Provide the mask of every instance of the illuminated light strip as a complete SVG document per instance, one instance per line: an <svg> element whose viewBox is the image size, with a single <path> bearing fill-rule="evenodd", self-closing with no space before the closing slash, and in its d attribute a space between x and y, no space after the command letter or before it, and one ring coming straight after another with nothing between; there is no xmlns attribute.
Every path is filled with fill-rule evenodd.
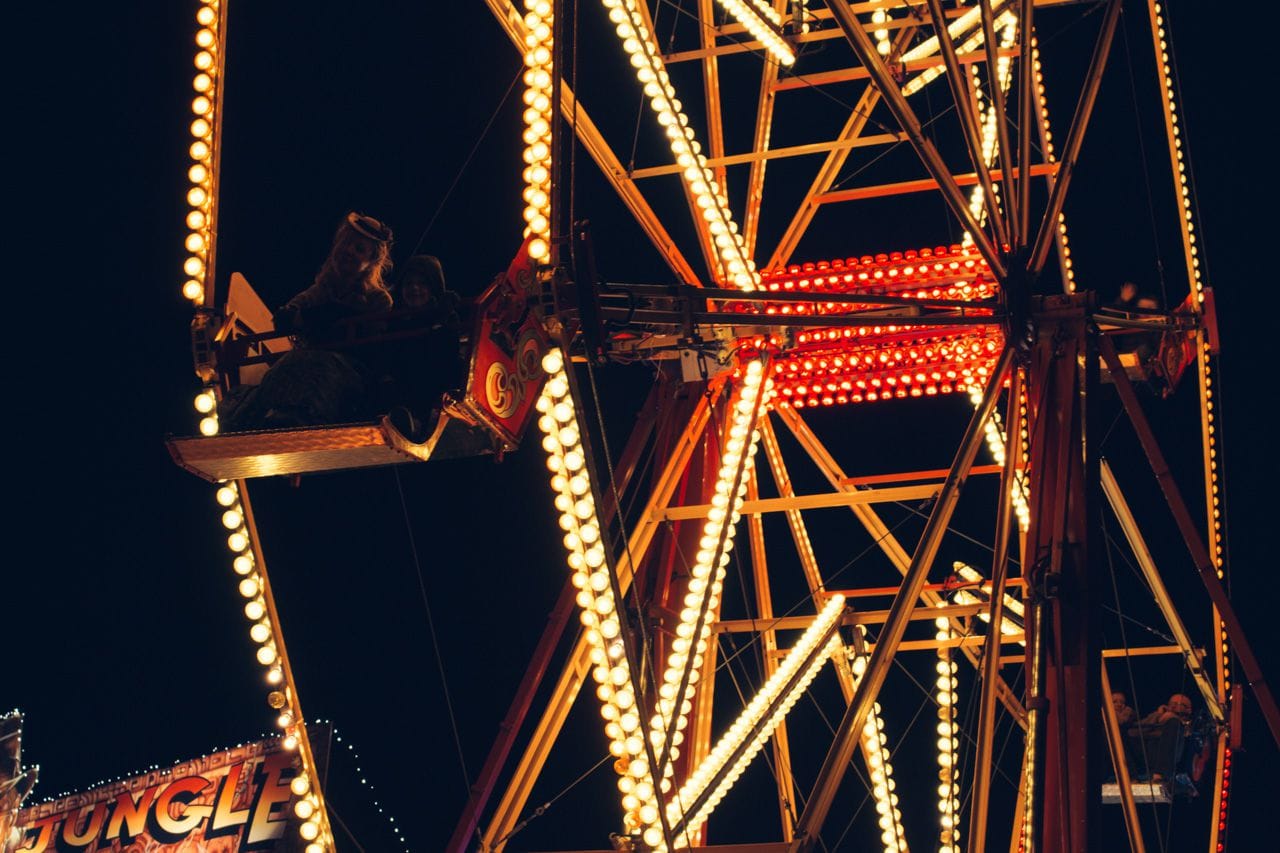
<svg viewBox="0 0 1280 853"><path fill-rule="evenodd" d="M614 597L585 455L562 352L554 347L543 358L542 367L549 376L536 405L551 482L573 584L578 591L579 618L585 629L597 695L615 763L628 831L636 831L650 817L657 819L658 801L645 751L637 691L621 634L621 622ZM662 831L658 826L656 841L662 843Z"/></svg>
<svg viewBox="0 0 1280 853"><path fill-rule="evenodd" d="M218 0L204 0L196 14L197 30L195 36L196 52L194 56L195 73L192 84L196 94L190 106L194 117L189 127L192 141L188 150L190 161L187 174L190 184L186 196L189 209L186 218L187 233L183 247L188 254L182 268L187 278L182 287L183 296L197 306L204 305L207 279L216 231L216 211L222 93L221 86L224 53L225 3Z"/></svg>
<svg viewBox="0 0 1280 853"><path fill-rule="evenodd" d="M238 589L245 601L244 612L250 623L249 636L258 647L255 656L258 662L266 668L266 681L271 688L267 698L269 706L278 712L276 723L283 733L281 744L286 751L298 751L303 770L290 783L291 792L299 798L293 810L301 822L297 831L306 844L305 853L324 853L336 848L320 788L317 770L297 695L285 658L283 637L275 610L268 578L259 558L257 544L253 541L248 511L238 483L226 481L215 492L217 503L223 508L221 522L229 532L227 543L233 554L232 568L239 578Z"/></svg>
<svg viewBox="0 0 1280 853"><path fill-rule="evenodd" d="M525 88L523 98L525 106L523 140L525 144L523 178L525 185L522 197L526 204L523 214L525 222L524 238L534 237L529 244L529 255L535 262L546 263L550 258L550 232L552 143L554 51L553 46L553 9L550 0L525 0L526 15L524 19L526 27L524 62L526 69L523 76Z"/></svg>
<svg viewBox="0 0 1280 853"><path fill-rule="evenodd" d="M992 166L999 150L997 117L994 104L983 108L981 88L978 84L978 66L971 66L971 73L974 78L974 90L977 113L983 117L981 131L981 156L988 169ZM969 211L979 225L985 224L987 214L984 190L980 184L974 186L970 194ZM1011 57L998 56L996 76L1003 91L1008 91L1012 78L1010 73ZM1004 28L1001 36L1000 49L1012 47L1016 34L1016 21L1010 18ZM965 230L961 244L967 247L972 246L974 241L971 233ZM993 192L997 192L998 184L992 183Z"/></svg>
<svg viewBox="0 0 1280 853"><path fill-rule="evenodd" d="M1054 151L1045 91L1037 41L1032 35L1032 59L1037 91L1038 118L1042 137L1042 147L1046 161L1051 164L1057 162ZM1070 253L1065 213L1059 213L1058 240L1065 288L1067 292L1075 292L1076 288L1073 264Z"/></svg>
<svg viewBox="0 0 1280 853"><path fill-rule="evenodd" d="M885 853L905 853L908 849L895 790L896 785L886 739L880 703L875 701L864 725L861 740L862 749L866 760L881 833L881 840ZM865 672L869 657L865 655L855 655L852 659L853 686L855 691ZM858 625L854 628L865 637L866 631L864 626Z"/></svg>
<svg viewBox="0 0 1280 853"><path fill-rule="evenodd" d="M1026 458L1024 453L1024 469L1014 471L1013 483L1010 488L1010 494L1020 529L1024 534L1029 529L1030 511L1027 499L1028 489L1025 467ZM999 414L993 410L991 419L984 425L985 437L995 464L1003 465L1006 458L1006 444ZM975 384L969 387L970 400L976 408L981 405L983 393L982 388ZM1027 447L1024 439L1023 447Z"/></svg>
<svg viewBox="0 0 1280 853"><path fill-rule="evenodd" d="M1180 220L1189 279L1199 307L1205 303L1205 290L1192 206L1191 191L1181 133L1163 7L1159 0L1152 0L1149 9L1153 46L1167 124L1171 166L1177 171L1178 193L1182 213ZM1224 579L1224 546L1222 540L1221 493L1213 392L1212 353L1208 338L1203 329L1199 334L1198 375L1203 403L1202 408L1206 502L1208 510L1208 542L1215 571L1219 579ZM1230 760L1229 751L1224 745L1217 769L1222 779L1218 812L1211 837L1218 851L1225 849L1224 837L1228 812ZM1221 702L1227 700L1232 692L1231 649L1229 637L1215 608L1214 623L1219 632L1219 642L1216 647Z"/></svg>
<svg viewBox="0 0 1280 853"><path fill-rule="evenodd" d="M905 96L909 96L921 90L925 86L945 73L946 66L941 62L926 69L904 85L900 92ZM980 15L980 7L975 7L947 26L948 35L953 38L966 31L977 22ZM936 35L926 40L903 56L903 61L907 62L931 55L940 49ZM979 26L973 34L956 48L957 55L968 54L978 49L984 41L983 29ZM995 19L995 27L1003 27L1016 17L1007 9Z"/></svg>
<svg viewBox="0 0 1280 853"><path fill-rule="evenodd" d="M705 759L691 775L667 809L669 822L674 826L681 820L681 804L692 804L704 795L715 778L727 770L696 813L688 817L676 840L677 846L685 846L687 839L698 831L806 690L823 666L832 656L843 653L843 642L838 634L831 634L824 644L822 639L835 629L845 605L845 597L836 593L828 602L799 640L788 652L782 663L729 728ZM766 720L765 715L776 702L776 707Z"/></svg>
<svg viewBox="0 0 1280 853"><path fill-rule="evenodd" d="M734 534L760 438L758 419L772 395L772 381L765 378L765 363L758 359L747 362L740 388L731 403L732 416L708 516L690 572L690 580L658 693L657 707L649 723L649 738L656 752L663 752L670 731L670 758L661 769L664 784L674 774L674 764L692 706L704 656L710 640L711 621L719 611L720 596L733 545ZM659 828L657 814L646 814L644 833L646 844Z"/></svg>
<svg viewBox="0 0 1280 853"><path fill-rule="evenodd" d="M960 803L958 777L958 740L959 726L956 719L957 664L953 661L950 647L940 646L937 650L935 697L938 707L937 743L938 751L938 804L940 828L938 853L959 853L962 849L959 843L960 836L959 819ZM954 636L948 617L935 618L936 639L940 641L950 640ZM938 607L946 606L939 601Z"/></svg>
<svg viewBox="0 0 1280 853"><path fill-rule="evenodd" d="M873 24L878 25L874 32L877 51L881 56L886 57L890 54L892 47L889 37L889 31L887 27L887 23L890 17L884 8L874 10L871 17Z"/></svg>
<svg viewBox="0 0 1280 853"><path fill-rule="evenodd" d="M199 432L206 437L216 435L220 429L218 417L216 410L217 401L216 390L211 386L203 389L194 398L193 405L197 412L203 416L199 422Z"/></svg>
<svg viewBox="0 0 1280 853"><path fill-rule="evenodd" d="M991 582L987 580L975 569L957 560L953 565L953 569L964 582L978 585L978 589L988 597L983 599L966 589L958 589L952 597L956 604L967 605L989 604L992 591ZM1025 622L1025 610L1022 602L1005 592L1002 596L1004 608ZM1024 630L1009 618L1001 618L1001 634L1005 636L1021 636ZM984 611L977 614L984 623L990 623L990 612ZM1025 647L1025 638L1015 641Z"/></svg>
<svg viewBox="0 0 1280 853"><path fill-rule="evenodd" d="M669 141L685 182L708 228L717 250L721 268L712 272L742 290L752 291L760 287L760 276L748 254L744 239L729 211L727 197L715 179L676 94L653 36L643 22L636 0L602 0L624 49Z"/></svg>
<svg viewBox="0 0 1280 853"><path fill-rule="evenodd" d="M771 5L755 0L717 0L722 7L740 24L746 28L750 35L765 46L771 56L784 66L792 66L795 61L795 55L791 47L778 33L777 28L781 26L781 17Z"/></svg>

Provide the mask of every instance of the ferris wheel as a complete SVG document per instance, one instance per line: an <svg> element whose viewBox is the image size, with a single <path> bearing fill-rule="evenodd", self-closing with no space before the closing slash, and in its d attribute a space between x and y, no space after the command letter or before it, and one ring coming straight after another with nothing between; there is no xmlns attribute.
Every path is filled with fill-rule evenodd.
<svg viewBox="0 0 1280 853"><path fill-rule="evenodd" d="M420 442L389 421L241 434L221 432L217 403L233 384L253 382L289 346L246 281L214 275L227 4L199 7L185 295L192 301L201 437L170 442L179 464L215 482L236 573L285 744L303 756L294 789L308 851L336 848L249 499L249 478L541 448L562 533L563 590L459 821L448 849L516 849L555 749L589 742L607 751L617 809L613 834L557 842L628 850L713 849L720 815L754 810L752 851L926 846L944 851L1096 849L1106 800L1121 815L1131 848L1146 849L1142 804L1177 800L1177 784L1127 760L1136 738L1107 697L1132 685L1134 660L1179 659L1199 713L1197 789L1211 804L1199 830L1209 851L1225 849L1230 807L1230 760L1242 684L1248 684L1279 742L1280 714L1227 596L1215 407L1217 337L1212 291L1202 271L1190 167L1182 143L1169 36L1159 2L950 2L705 0L667 15L640 0L485 2L522 58L522 247L475 307L467 370ZM1161 305L1099 305L1100 282L1077 282L1066 210L1119 27L1140 33L1161 139L1151 159L1173 202L1164 213L1183 260ZM624 261L597 252L572 181L589 157L639 227L675 282L609 282ZM1144 401L1179 397L1199 439L1203 518L1177 488ZM1106 611L1126 619L1114 582L1113 551L1132 563L1146 607L1168 643L1116 643L1103 626ZM648 365L653 383L628 434L612 436L598 402L615 363ZM1204 585L1192 600L1170 594L1146 532L1171 521ZM1054 76L1036 34L1063 30L1092 51L1076 75ZM1106 459L1102 410L1125 415L1148 469ZM1143 473L1159 485L1163 506L1132 502L1130 478ZM962 527L987 531L978 551L965 537ZM596 74L595 52L607 52L614 64ZM592 707L589 727L570 712Z"/></svg>

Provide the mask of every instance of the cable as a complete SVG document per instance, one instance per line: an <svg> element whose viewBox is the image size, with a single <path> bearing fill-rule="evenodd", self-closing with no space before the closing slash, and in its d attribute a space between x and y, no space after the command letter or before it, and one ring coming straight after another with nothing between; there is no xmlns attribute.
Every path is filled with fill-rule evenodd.
<svg viewBox="0 0 1280 853"><path fill-rule="evenodd" d="M602 766L613 760L612 754L607 754L590 768L579 775L576 779L546 802L536 808L524 819L519 822L505 835L493 845L494 850L503 847L508 840L526 827L529 823L545 814L555 803Z"/></svg>
<svg viewBox="0 0 1280 853"><path fill-rule="evenodd" d="M468 803L472 797L470 780L461 743L438 640L415 539L399 472L398 466L391 466L395 481L405 523L406 531L431 638L432 648L441 680L444 697L460 768L462 772Z"/></svg>
<svg viewBox="0 0 1280 853"><path fill-rule="evenodd" d="M436 221L487 134L517 84L523 78L524 66L522 62L502 98L490 117L455 176L428 223L419 236L410 254L416 254Z"/></svg>

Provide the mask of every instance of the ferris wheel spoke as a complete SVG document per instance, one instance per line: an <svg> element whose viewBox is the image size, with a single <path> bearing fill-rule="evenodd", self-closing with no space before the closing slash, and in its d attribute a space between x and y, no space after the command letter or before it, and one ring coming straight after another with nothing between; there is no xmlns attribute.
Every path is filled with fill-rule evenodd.
<svg viewBox="0 0 1280 853"><path fill-rule="evenodd" d="M766 269L778 269L786 264L815 216L820 205L819 198L831 188L853 150L853 145L860 137L880 99L880 93L875 87L868 85L847 119L836 140L837 144L850 143L847 147L842 145L829 151L813 182L778 243L767 265Z"/></svg>
<svg viewBox="0 0 1280 853"><path fill-rule="evenodd" d="M1013 158L1008 129L1004 82L1001 78L995 17L991 0L979 0L981 11L981 27L986 47L990 94L996 125L998 154L1001 165L1005 204L1009 212L1010 224L1019 222L1016 205L1015 173L1013 166ZM1015 228L1011 229L1011 242L1016 246L1016 240L1025 239Z"/></svg>
<svg viewBox="0 0 1280 853"><path fill-rule="evenodd" d="M1022 453L1020 431L1012 426L1008 431L1009 439L1005 448L1005 458L998 495L995 549L992 562L989 625L986 643L982 658L978 732L975 752L968 838L969 850L977 853L985 849L996 711L997 682L1000 678L1000 646L1002 633L1008 550L1014 512L1013 500ZM1022 384L1022 370L1014 369L1011 374L1007 411L1016 412ZM1011 424L1016 424L1016 419L1010 417Z"/></svg>
<svg viewBox="0 0 1280 853"><path fill-rule="evenodd" d="M1042 270L1047 259L1050 247L1059 229L1059 217L1096 100L1121 10L1121 0L1110 0L1089 67L1085 83L1071 124L1047 207L1034 242L1031 246L1028 262L1028 270L1032 278ZM1023 180L1030 180L1028 174Z"/></svg>
<svg viewBox="0 0 1280 853"><path fill-rule="evenodd" d="M586 110L577 100L568 82L562 80L560 84L560 111L571 123L579 140L636 221L672 271L683 283L692 285L698 283L697 275L672 238ZM517 50L523 52L527 33L523 17L512 0L485 0L492 13L501 25Z"/></svg>
<svg viewBox="0 0 1280 853"><path fill-rule="evenodd" d="M867 720L910 621L915 602L923 591L929 570L959 497L960 488L970 469L984 438L985 426L995 408L1004 379L1013 362L1014 350L1006 346L993 370L982 402L971 418L941 493L936 501L902 584L894 600L862 678L820 770L806 807L797 824L797 837L813 838L824 822L841 779L842 769L851 757L857 736Z"/></svg>
<svg viewBox="0 0 1280 853"><path fill-rule="evenodd" d="M1000 253L979 227L956 181L936 148L923 133L922 125L903 95L892 75L845 0L826 0L848 42L862 63L866 66L891 112L906 133L926 168L937 182L944 198L953 213L971 234L978 249L997 278L1002 281L1006 278L1007 270Z"/></svg>
<svg viewBox="0 0 1280 853"><path fill-rule="evenodd" d="M936 33L941 53L946 65L946 74L957 110L963 136L978 177L987 219L993 226L996 240L1002 244L1010 242L1008 230L996 196L987 160L983 153L979 123L969 88L969 76L961 68L955 46L947 27L941 0L929 0L929 11ZM988 57L998 52L998 45L990 33L986 37ZM984 10L990 7L984 3Z"/></svg>
<svg viewBox="0 0 1280 853"><path fill-rule="evenodd" d="M1037 124L1035 99L1037 91L1036 82L1037 75L1033 53L1035 43L1033 21L1034 0L1021 0L1018 17L1019 27L1019 57L1020 67L1018 125L1019 134L1018 161L1021 172L1018 179L1016 200L1010 199L1010 222L1015 233L1025 240L1029 227L1031 172L1031 137Z"/></svg>

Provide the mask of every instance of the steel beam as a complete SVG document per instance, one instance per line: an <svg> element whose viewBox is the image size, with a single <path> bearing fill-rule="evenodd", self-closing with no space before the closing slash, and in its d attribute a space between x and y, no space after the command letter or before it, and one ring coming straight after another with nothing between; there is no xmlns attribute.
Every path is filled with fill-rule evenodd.
<svg viewBox="0 0 1280 853"><path fill-rule="evenodd" d="M849 479L829 452L792 407L780 407L778 414L829 482L835 487L845 489L854 488L843 483ZM893 565L905 576L911 561L908 554L871 506L854 504L850 509ZM1002 678L997 684L1000 700L1022 729L1027 727L1027 714L1022 704ZM936 607L943 599L927 585L920 595L924 605ZM972 649L964 648L966 656L976 668L979 659ZM956 622L952 627L962 633L965 627Z"/></svg>
<svg viewBox="0 0 1280 853"><path fill-rule="evenodd" d="M933 179L918 179L915 180L854 188L823 193L815 198L815 202L819 204L842 202L936 190L940 188L939 183ZM1046 175L1052 176L1057 173L1059 166L1055 163L1033 164L1031 171L1032 177ZM979 183L978 173L965 173L952 176L957 186L969 186ZM996 180L1004 180L1005 173L1000 169L990 171L990 176ZM1019 172L1015 169L1015 177Z"/></svg>
<svg viewBox="0 0 1280 853"><path fill-rule="evenodd" d="M778 649L768 568L761 515L757 513L743 513L747 519L756 606L760 621L766 626L760 633L763 655L762 666L766 681L774 675L778 666L776 655ZM782 839L789 842L793 838L795 814L793 806L796 791L791 762L786 720L782 719L770 740L774 759L774 774L777 787ZM748 481L747 500L758 500L758 486L757 469L753 468ZM713 632L719 631L722 621L713 626Z"/></svg>
<svg viewBox="0 0 1280 853"><path fill-rule="evenodd" d="M1045 213L1029 255L1028 270L1032 278L1042 270L1048 255L1049 248L1059 227L1059 218L1082 145L1106 65L1121 9L1121 0L1108 0L1107 8L1086 78L1059 162L1060 168L1052 188ZM1024 240L1030 235L1021 235Z"/></svg>
<svg viewBox="0 0 1280 853"><path fill-rule="evenodd" d="M1249 684L1276 743L1280 746L1280 711L1224 587L1216 572L1214 564L1192 519L1129 379L1109 338L1099 334L1099 346L1122 402L1146 455L1198 572L1230 638Z"/></svg>
<svg viewBox="0 0 1280 853"><path fill-rule="evenodd" d="M578 103L570 86L561 81L561 111L575 131L578 138L642 229L676 276L685 284L696 285L700 282L696 274L622 165L585 109ZM522 15L511 0L484 0L517 49L523 54L527 32Z"/></svg>
<svg viewBox="0 0 1280 853"><path fill-rule="evenodd" d="M978 725L968 840L968 853L983 853L986 849L986 835L996 714L996 684L999 679L1004 602L1012 512L1012 491L1015 486L1016 469L1021 456L1020 431L1014 418L1008 418L1009 425L1006 429L1005 463L1000 482L995 529L995 541L991 576L990 611L981 669L982 674ZM1020 369L1013 369L1007 412L1016 412L1022 384Z"/></svg>
<svg viewBox="0 0 1280 853"><path fill-rule="evenodd" d="M1100 674L1104 728L1115 774L1119 788L1131 853L1145 853L1144 842L1135 802L1133 796L1124 739L1114 707L1110 700L1112 691L1106 665L1100 665Z"/></svg>
<svg viewBox="0 0 1280 853"><path fill-rule="evenodd" d="M1007 347L997 362L983 398L968 426L941 495L935 503L903 583L848 709L837 731L837 735L820 770L811 795L797 823L796 842L799 850L812 850L818 839L818 832L825 821L845 766L848 762L873 704L884 682L896 651L903 638L914 602L922 591L942 537L948 525L962 486L984 437L984 427L994 411L1001 387L1013 360L1013 350ZM838 4L832 8L841 8L844 0L832 0Z"/></svg>
<svg viewBox="0 0 1280 853"><path fill-rule="evenodd" d="M1186 627L1171 599L1145 540L1107 460L1101 461L1101 479L1103 491L1126 536L1143 576L1183 655L1186 665L1204 700L1209 713L1219 725L1225 723L1225 715L1218 700L1216 687L1211 683L1209 674L1205 667L1201 651L1193 645Z"/></svg>
<svg viewBox="0 0 1280 853"><path fill-rule="evenodd" d="M953 41L947 29L941 0L928 0L929 11L946 68L946 74L955 104L964 139L984 194L983 202L997 241L1002 244L1009 243L1009 236L1003 214L998 204L989 167L982 153L981 133L969 87L968 75L962 70ZM999 53L998 45L989 34L985 36L988 60Z"/></svg>
<svg viewBox="0 0 1280 853"><path fill-rule="evenodd" d="M841 30L860 61L867 67L886 104L903 129L929 172L938 183L944 199L950 207L953 214L972 236L975 244L997 278L1002 281L1006 278L1006 269L1000 253L977 224L969 210L967 202L938 151L924 133L921 123L901 92L888 69L864 30L844 0L826 0Z"/></svg>

